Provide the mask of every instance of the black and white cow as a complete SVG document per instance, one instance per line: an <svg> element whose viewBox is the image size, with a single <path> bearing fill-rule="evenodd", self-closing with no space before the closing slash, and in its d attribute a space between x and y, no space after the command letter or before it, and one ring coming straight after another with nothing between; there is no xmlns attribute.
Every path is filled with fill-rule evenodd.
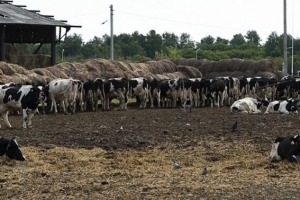
<svg viewBox="0 0 300 200"><path fill-rule="evenodd" d="M248 81L246 77L242 76L243 77L239 77L240 86L239 91L240 91L239 94L239 98L245 98L249 93L249 85Z"/></svg>
<svg viewBox="0 0 300 200"><path fill-rule="evenodd" d="M161 101L162 103L162 107L165 107L165 100L170 99L171 101L171 105L174 109L176 107L177 99L181 96L182 88L182 79L180 78L177 78L173 79L163 80L159 81L158 102L158 107L161 108Z"/></svg>
<svg viewBox="0 0 300 200"><path fill-rule="evenodd" d="M66 105L71 105L73 106L72 111L71 109L73 115L75 113L76 105L76 100L78 89L78 80L68 79L55 79L51 81L50 81L47 87L46 88L48 91L51 101L51 107L50 112L52 112L54 106L54 112L57 113L57 102L59 102L61 107L62 107L65 114L67 113Z"/></svg>
<svg viewBox="0 0 300 200"><path fill-rule="evenodd" d="M189 106L193 105L192 104L192 99L193 99L191 91L192 81L192 80L185 78L183 78L182 81L182 91L180 95L181 105L182 103L183 108L186 108L187 102L189 100L190 100L190 104Z"/></svg>
<svg viewBox="0 0 300 200"><path fill-rule="evenodd" d="M0 156L6 155L7 156L11 159L13 159L21 161L25 161L25 158L22 153L15 138L9 139L5 139L7 138L0 137Z"/></svg>
<svg viewBox="0 0 300 200"><path fill-rule="evenodd" d="M85 112L87 110L87 106L89 105L93 111L94 109L95 111L94 94L94 82L95 81L87 79L89 80L87 80L83 81L83 92L82 96L84 104L84 108L83 108Z"/></svg>
<svg viewBox="0 0 300 200"><path fill-rule="evenodd" d="M120 104L119 110L126 110L127 108L128 95L129 87L129 81L125 78L112 78L106 79L96 78L94 82L95 86L95 90L96 92L99 96L102 101L102 109L105 110L109 110L109 104L111 99L116 98L119 100Z"/></svg>
<svg viewBox="0 0 300 200"><path fill-rule="evenodd" d="M131 78L129 81L129 95L131 98L136 96L139 98L140 102L140 108L145 110L147 102L148 98L149 91L148 90L148 84L149 86L148 80L142 77L138 77L140 78Z"/></svg>
<svg viewBox="0 0 300 200"><path fill-rule="evenodd" d="M296 136L278 137L277 137L272 145L272 148L270 154L267 158L270 161L274 161L285 160L285 159L291 162L295 162L299 163L300 161L299 152L300 154L300 135L294 135Z"/></svg>
<svg viewBox="0 0 300 200"><path fill-rule="evenodd" d="M149 82L149 86L148 90L149 92L149 96L148 94L150 101L150 107L153 108L154 108L154 102L155 98L157 101L158 96L159 86L159 80L158 80L154 78L155 79L150 80Z"/></svg>
<svg viewBox="0 0 300 200"><path fill-rule="evenodd" d="M229 106L235 101L239 99L240 83L239 79L238 78L230 77L223 77L220 79L224 80L226 86L225 91L224 102Z"/></svg>
<svg viewBox="0 0 300 200"><path fill-rule="evenodd" d="M0 112L7 126L11 128L12 127L8 119L8 113L11 111L18 111L22 110L23 114L23 128L31 127L32 123L32 119L34 115L38 110L38 106L40 102L41 96L41 91L37 86L29 85L24 85L20 87L16 86L1 86L0 89Z"/></svg>
<svg viewBox="0 0 300 200"><path fill-rule="evenodd" d="M205 79L199 78L192 78L194 79L190 79L191 83L191 101L190 105L196 107L200 107L201 105L201 101L203 98L204 93L203 92L203 80Z"/></svg>
<svg viewBox="0 0 300 200"><path fill-rule="evenodd" d="M265 112L265 114L274 113L281 113L285 114L296 113L297 115L297 106L299 101L291 98L290 99L282 101L274 101L270 102Z"/></svg>
<svg viewBox="0 0 300 200"><path fill-rule="evenodd" d="M220 79L213 79L209 87L209 96L208 96L211 100L211 107L215 106L218 107L223 106L224 101L224 97L226 90L225 92L226 85L224 80Z"/></svg>

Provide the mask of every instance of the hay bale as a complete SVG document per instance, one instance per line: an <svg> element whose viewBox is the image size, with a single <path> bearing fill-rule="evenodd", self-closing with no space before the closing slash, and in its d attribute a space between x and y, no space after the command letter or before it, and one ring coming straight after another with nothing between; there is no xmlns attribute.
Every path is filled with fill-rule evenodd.
<svg viewBox="0 0 300 200"><path fill-rule="evenodd" d="M275 76L277 75L271 72L265 71L260 71L258 72L257 72L255 76L259 77L268 78L274 77L277 78L279 77Z"/></svg>
<svg viewBox="0 0 300 200"><path fill-rule="evenodd" d="M193 67L189 66L179 65L180 66L176 66L178 67L178 71L183 73L184 74L186 78L202 78L202 76L201 72L197 69Z"/></svg>
<svg viewBox="0 0 300 200"><path fill-rule="evenodd" d="M253 69L254 73L258 73L260 71L266 71L270 72L275 73L278 71L277 67L274 62L273 62L269 60L263 60L255 62Z"/></svg>

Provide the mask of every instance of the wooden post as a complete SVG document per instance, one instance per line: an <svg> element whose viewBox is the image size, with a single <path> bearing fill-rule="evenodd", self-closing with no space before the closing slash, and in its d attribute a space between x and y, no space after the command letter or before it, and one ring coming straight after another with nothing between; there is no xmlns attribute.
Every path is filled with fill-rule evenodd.
<svg viewBox="0 0 300 200"><path fill-rule="evenodd" d="M52 66L56 64L56 27L54 27L52 28L51 41L51 64Z"/></svg>
<svg viewBox="0 0 300 200"><path fill-rule="evenodd" d="M1 25L3 26L0 26L0 61L5 61L5 25Z"/></svg>

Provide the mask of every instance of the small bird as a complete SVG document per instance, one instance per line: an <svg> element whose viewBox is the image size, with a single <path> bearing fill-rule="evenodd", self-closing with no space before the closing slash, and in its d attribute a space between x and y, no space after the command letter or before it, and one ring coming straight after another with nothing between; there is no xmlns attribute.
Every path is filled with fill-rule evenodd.
<svg viewBox="0 0 300 200"><path fill-rule="evenodd" d="M236 122L232 125L231 132L235 132L237 128L237 123L239 122Z"/></svg>
<svg viewBox="0 0 300 200"><path fill-rule="evenodd" d="M175 161L174 159L173 161L173 169L178 169L182 167L176 162Z"/></svg>
<svg viewBox="0 0 300 200"><path fill-rule="evenodd" d="M100 24L105 24L108 20L105 21Z"/></svg>
<svg viewBox="0 0 300 200"><path fill-rule="evenodd" d="M121 126L116 132L118 133L123 131L123 126Z"/></svg>
<svg viewBox="0 0 300 200"><path fill-rule="evenodd" d="M201 175L206 175L207 173L207 169L205 167L204 169L201 173Z"/></svg>

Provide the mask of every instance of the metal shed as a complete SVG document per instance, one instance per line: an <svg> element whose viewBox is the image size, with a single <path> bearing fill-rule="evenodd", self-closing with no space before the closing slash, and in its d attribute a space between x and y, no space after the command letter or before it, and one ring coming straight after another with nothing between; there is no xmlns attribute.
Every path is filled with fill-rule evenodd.
<svg viewBox="0 0 300 200"><path fill-rule="evenodd" d="M4 0L0 0L0 61L5 61L5 43L39 43L40 45L34 53L37 53L41 46L46 43L51 44L51 65L56 65L56 44L61 42L61 39L66 36L69 30L73 27L81 28L81 26L76 26L67 24L65 20L55 20L53 15L45 15L39 14L40 10L29 10L25 9L26 5L13 5L12 3L13 1ZM63 34L61 31L65 30ZM58 30L58 36L57 33L57 28Z"/></svg>

